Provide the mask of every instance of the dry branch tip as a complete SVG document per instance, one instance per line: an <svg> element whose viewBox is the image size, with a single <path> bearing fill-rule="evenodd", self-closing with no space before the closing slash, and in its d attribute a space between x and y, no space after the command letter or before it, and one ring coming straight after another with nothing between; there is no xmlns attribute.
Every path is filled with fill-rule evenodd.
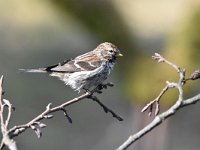
<svg viewBox="0 0 200 150"><path fill-rule="evenodd" d="M196 80L200 78L200 69L196 70L191 74L191 76L189 78L189 79L194 80Z"/></svg>

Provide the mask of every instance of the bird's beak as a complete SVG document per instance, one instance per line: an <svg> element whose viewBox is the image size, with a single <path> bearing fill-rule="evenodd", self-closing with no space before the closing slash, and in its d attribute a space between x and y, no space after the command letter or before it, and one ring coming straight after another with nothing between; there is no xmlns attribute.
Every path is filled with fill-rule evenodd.
<svg viewBox="0 0 200 150"><path fill-rule="evenodd" d="M123 55L123 53L122 55L119 51L116 56L122 57Z"/></svg>

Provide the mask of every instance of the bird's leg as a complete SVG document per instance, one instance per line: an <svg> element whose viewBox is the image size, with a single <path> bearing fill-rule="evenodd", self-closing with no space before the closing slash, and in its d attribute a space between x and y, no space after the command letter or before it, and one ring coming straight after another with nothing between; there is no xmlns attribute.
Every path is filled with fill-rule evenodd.
<svg viewBox="0 0 200 150"><path fill-rule="evenodd" d="M95 92L99 93L100 94L103 92L100 90L104 89L100 86L97 86Z"/></svg>
<svg viewBox="0 0 200 150"><path fill-rule="evenodd" d="M84 88L83 89L86 94L89 90Z"/></svg>
<svg viewBox="0 0 200 150"><path fill-rule="evenodd" d="M83 87L84 93L88 93L93 94L91 93L93 92L88 89L84 88Z"/></svg>

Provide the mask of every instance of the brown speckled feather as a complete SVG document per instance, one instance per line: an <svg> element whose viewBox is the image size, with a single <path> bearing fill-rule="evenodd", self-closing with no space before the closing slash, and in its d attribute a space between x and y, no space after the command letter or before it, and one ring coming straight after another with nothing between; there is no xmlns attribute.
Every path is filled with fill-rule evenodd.
<svg viewBox="0 0 200 150"><path fill-rule="evenodd" d="M106 42L101 44L98 47L92 51L76 57L73 59L67 60L61 63L42 68L34 69L21 69L21 71L29 72L42 73L47 73L51 76L55 76L59 78L60 80L64 81L66 85L70 85L73 89L80 91L80 89L87 89L87 90L93 86L96 86L100 84L106 79L113 67L115 63L117 55L118 56L122 56L122 55L116 46L111 43Z"/></svg>

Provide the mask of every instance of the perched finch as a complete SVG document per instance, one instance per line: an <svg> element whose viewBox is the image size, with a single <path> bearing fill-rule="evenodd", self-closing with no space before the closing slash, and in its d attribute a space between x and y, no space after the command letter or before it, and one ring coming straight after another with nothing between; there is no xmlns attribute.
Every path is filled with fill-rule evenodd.
<svg viewBox="0 0 200 150"><path fill-rule="evenodd" d="M110 73L111 69L112 70L118 56L123 56L115 45L111 43L107 42L103 43L98 46L94 50L84 54L57 64L50 66L42 68L34 69L18 69L25 72L42 73L47 73L51 76L55 76L59 78L60 80L64 81L66 85L68 85L73 89L80 92L81 89L88 90L92 87L95 87L101 84L107 77Z"/></svg>

